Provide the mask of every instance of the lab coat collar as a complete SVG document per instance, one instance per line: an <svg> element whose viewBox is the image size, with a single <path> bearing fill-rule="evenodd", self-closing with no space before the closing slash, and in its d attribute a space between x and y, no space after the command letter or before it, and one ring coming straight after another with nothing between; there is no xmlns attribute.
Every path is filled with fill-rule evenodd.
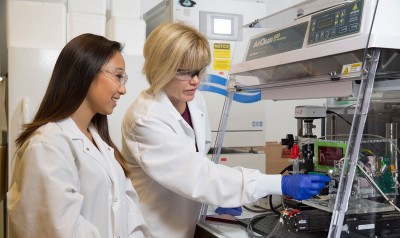
<svg viewBox="0 0 400 238"><path fill-rule="evenodd" d="M98 147L95 146L83 133L78 127L71 117L65 119L58 122L57 123L64 131L68 133L72 141L76 142L77 148L81 148L84 153L88 155L105 168L111 178L113 177L110 170L110 167L106 160L114 158L114 150L105 143L101 138L97 131L92 124L89 125L89 129L94 141ZM77 142L81 142L82 144L78 146Z"/></svg>
<svg viewBox="0 0 400 238"><path fill-rule="evenodd" d="M195 101L196 97L195 95L195 99L194 99L186 104L188 105L190 111L193 127L194 133L197 143L198 148L200 152L205 150L205 144L206 136L205 132L206 124L206 117L204 112L200 110ZM177 121L185 121L173 105L164 91L160 91L159 95L158 96L160 101L163 106L165 106L168 111L171 111L174 117ZM199 93L197 90L195 94Z"/></svg>
<svg viewBox="0 0 400 238"><path fill-rule="evenodd" d="M173 105L172 103L165 92L163 90L159 92L159 94L155 97L158 97L162 105L165 106L166 110L172 113L172 114L176 120L181 120L182 118L182 117L177 110Z"/></svg>

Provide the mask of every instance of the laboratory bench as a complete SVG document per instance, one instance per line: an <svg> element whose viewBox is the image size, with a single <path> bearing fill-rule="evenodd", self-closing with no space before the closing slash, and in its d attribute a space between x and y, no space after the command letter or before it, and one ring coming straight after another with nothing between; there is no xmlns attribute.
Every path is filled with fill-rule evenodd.
<svg viewBox="0 0 400 238"><path fill-rule="evenodd" d="M273 232L273 238L327 238L330 227L332 213L321 209L316 209L310 206L313 202L317 202L312 199L296 204L296 201L292 200L284 201L287 207L281 217L270 211L263 210L263 212L252 212L259 207L253 205L247 206L250 210L243 208L242 216L220 215L213 213L212 209L208 209L207 219L198 222L194 238L231 238L254 237L266 237ZM390 238L396 238L400 237L400 213L397 211L388 210L388 205L384 207L387 210L379 210L383 205L381 202L379 208L375 205L369 205L372 201L363 199L359 200L353 200L345 217L343 226L340 236L342 238L367 238L371 237ZM390 197L396 206L400 207L400 195ZM251 221L253 236L248 232L247 226ZM365 212L368 207L376 209L373 212ZM318 200L322 209L323 200ZM287 213L298 210L298 213ZM318 205L316 203L312 206Z"/></svg>
<svg viewBox="0 0 400 238"><path fill-rule="evenodd" d="M245 219L250 218L256 215L256 213L252 213L244 209L241 216L234 217L229 215L222 215L220 221L216 221L218 216L218 215L214 213L209 209L206 220L203 220L198 223L196 227L195 238L232 238L247 237L246 227L245 227L236 220L241 219ZM211 217L215 218L212 220L209 218Z"/></svg>
<svg viewBox="0 0 400 238"><path fill-rule="evenodd" d="M207 215L207 219L199 222L197 225L194 238L236 238L251 237L247 231L246 226L252 218L264 214L268 214L268 216L261 218L256 222L254 222L253 230L255 235L262 236L268 236L276 226L279 221L279 216L271 212L265 213L253 212L243 209L242 215L235 217L228 215L219 216L211 211L209 210ZM290 231L284 226L280 225L278 229L275 233L274 238L314 238L327 237L327 232L315 232L311 233L307 232L296 232Z"/></svg>

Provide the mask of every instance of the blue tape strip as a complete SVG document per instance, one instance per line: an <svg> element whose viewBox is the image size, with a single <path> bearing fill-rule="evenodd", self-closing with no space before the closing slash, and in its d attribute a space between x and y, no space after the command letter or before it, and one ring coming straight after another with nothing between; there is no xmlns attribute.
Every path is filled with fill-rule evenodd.
<svg viewBox="0 0 400 238"><path fill-rule="evenodd" d="M199 90L202 91L206 91L219 94L225 96L226 98L227 94L227 90L222 88L210 85L210 83L226 86L227 79L224 78L216 75L208 75L208 80L199 85ZM250 103L257 102L261 100L261 91L259 90L251 94L247 93L248 94L242 94L238 93L233 96L233 100L240 103Z"/></svg>

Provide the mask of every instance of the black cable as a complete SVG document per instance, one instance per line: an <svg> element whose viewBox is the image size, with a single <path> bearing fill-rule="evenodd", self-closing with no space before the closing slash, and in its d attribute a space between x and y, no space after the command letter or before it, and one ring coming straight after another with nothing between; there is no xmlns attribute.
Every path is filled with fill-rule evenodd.
<svg viewBox="0 0 400 238"><path fill-rule="evenodd" d="M344 117L337 113L333 111L329 110L327 110L326 113L330 114L334 114L340 118L351 126L353 124L351 123L344 118Z"/></svg>
<svg viewBox="0 0 400 238"><path fill-rule="evenodd" d="M247 225L246 230L248 234L249 237L254 238L272 238L281 226L281 221L282 220L278 219L276 224L272 230L267 236L261 235L257 235L254 231L254 226L260 221L267 217L276 215L270 213L266 213L264 214L257 215L250 219L249 223Z"/></svg>
<svg viewBox="0 0 400 238"><path fill-rule="evenodd" d="M282 207L282 205L276 206L274 208L272 200L272 195L268 195L269 197L269 202L270 210L276 214L278 215L282 214L276 209ZM293 169L293 165L291 164L290 164L281 171L280 174L284 174L287 171L289 171Z"/></svg>
<svg viewBox="0 0 400 238"><path fill-rule="evenodd" d="M259 207L261 208L259 209L253 209L249 207L244 205L243 207L242 205L243 208L251 212L258 213L264 213L269 211L269 209Z"/></svg>
<svg viewBox="0 0 400 238"><path fill-rule="evenodd" d="M279 215L282 214L276 209L275 208L273 205L272 200L272 195L269 195L269 202L270 210L276 214ZM282 206L281 204L278 208Z"/></svg>
<svg viewBox="0 0 400 238"><path fill-rule="evenodd" d="M289 171L293 169L293 164L291 164L289 165L283 169L280 173L281 174L283 174L287 171Z"/></svg>

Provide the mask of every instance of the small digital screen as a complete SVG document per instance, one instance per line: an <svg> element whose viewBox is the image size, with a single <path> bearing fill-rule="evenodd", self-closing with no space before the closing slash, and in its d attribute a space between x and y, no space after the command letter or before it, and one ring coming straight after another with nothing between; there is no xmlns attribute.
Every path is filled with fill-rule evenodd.
<svg viewBox="0 0 400 238"><path fill-rule="evenodd" d="M321 146L319 146L318 149L318 165L329 166L334 166L334 161L337 161L343 158L343 148L339 147Z"/></svg>
<svg viewBox="0 0 400 238"><path fill-rule="evenodd" d="M318 22L318 28L321 28L332 25L333 21L333 19L331 18L327 18L329 19L325 19Z"/></svg>
<svg viewBox="0 0 400 238"><path fill-rule="evenodd" d="M214 18L213 21L213 33L216 34L228 35L232 35L232 19L222 18Z"/></svg>
<svg viewBox="0 0 400 238"><path fill-rule="evenodd" d="M242 34L240 29L243 24L243 16L239 14L232 14L215 12L199 11L199 28L202 33L209 39L216 40L227 40L232 41L242 40Z"/></svg>

